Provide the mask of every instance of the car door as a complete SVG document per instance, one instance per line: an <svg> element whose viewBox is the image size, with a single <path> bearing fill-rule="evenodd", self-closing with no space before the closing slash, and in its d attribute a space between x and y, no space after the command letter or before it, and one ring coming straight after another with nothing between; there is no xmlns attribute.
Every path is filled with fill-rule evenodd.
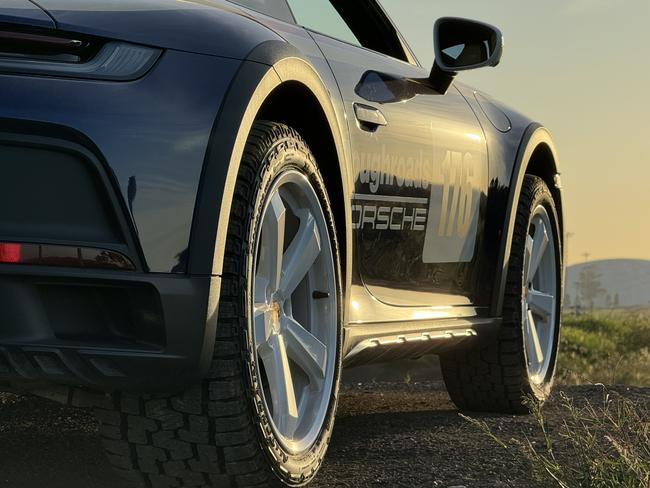
<svg viewBox="0 0 650 488"><path fill-rule="evenodd" d="M476 289L487 182L487 151L484 135L472 110L458 91L453 89L443 96L430 88L424 80L430 73L416 64L387 17L374 1L288 0L297 22L308 28L329 63L340 88L348 121L356 188L352 200L356 261L359 275L369 291L383 302L396 305L472 305Z"/></svg>

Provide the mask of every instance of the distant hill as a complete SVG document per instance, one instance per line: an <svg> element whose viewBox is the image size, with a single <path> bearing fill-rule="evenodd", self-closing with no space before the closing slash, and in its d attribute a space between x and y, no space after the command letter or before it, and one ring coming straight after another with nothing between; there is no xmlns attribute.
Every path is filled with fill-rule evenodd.
<svg viewBox="0 0 650 488"><path fill-rule="evenodd" d="M565 293L573 306L577 295L576 283L582 269L587 266L593 266L597 273L601 275L600 280L602 287L608 292L596 301L596 307L608 307L614 300L615 295L619 294L619 306L623 307L640 306L646 306L650 304L650 260L615 259L611 260L592 261L571 266L567 268ZM611 298L608 303L607 294Z"/></svg>

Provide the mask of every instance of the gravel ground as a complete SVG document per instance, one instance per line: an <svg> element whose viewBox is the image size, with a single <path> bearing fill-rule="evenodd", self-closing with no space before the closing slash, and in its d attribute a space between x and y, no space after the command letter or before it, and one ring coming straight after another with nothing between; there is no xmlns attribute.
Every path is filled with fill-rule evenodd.
<svg viewBox="0 0 650 488"><path fill-rule="evenodd" d="M315 488L336 487L460 487L473 488L532 487L529 464L522 458L516 458L496 446L473 426L459 416L440 383L374 383L346 386L342 394L336 428L326 462L315 484ZM119 484L113 477L100 445L94 420L87 412L66 407L39 398L0 393L0 487L23 488L119 488ZM536 430L531 417L490 415L480 417L503 439L536 437ZM578 401L585 399L597 402L602 394L602 388L594 386L562 388ZM650 389L616 388L620 393L650 403ZM561 420L561 411L552 400L545 410L552 426Z"/></svg>

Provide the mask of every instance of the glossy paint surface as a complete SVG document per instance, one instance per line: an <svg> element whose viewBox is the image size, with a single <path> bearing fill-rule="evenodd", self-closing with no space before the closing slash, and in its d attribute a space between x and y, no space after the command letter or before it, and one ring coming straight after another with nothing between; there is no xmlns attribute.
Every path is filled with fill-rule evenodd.
<svg viewBox="0 0 650 488"><path fill-rule="evenodd" d="M183 265L183 255L188 246L196 197L211 128L231 78L239 66L236 60L167 51L149 74L134 82L120 83L27 76L0 75L0 117L13 120L46 122L55 127L64 127L82 134L92 142L94 151L105 161L118 182L124 202L128 202L149 271L170 272ZM48 135L48 129L39 129L40 135Z"/></svg>
<svg viewBox="0 0 650 488"><path fill-rule="evenodd" d="M489 171L485 221L483 237L483 252L486 258L481 267L478 278L482 286L477 290L476 301L484 305L488 305L493 297L495 277L499 275L499 254L504 237L508 230L505 225L509 197L515 180L515 165L525 132L531 123L530 119L513 110L506 107L493 100L491 102L508 116L512 126L511 130L506 133L499 131L481 108L475 96L476 89L456 81L455 86L463 95L472 108L486 135L488 147Z"/></svg>
<svg viewBox="0 0 650 488"><path fill-rule="evenodd" d="M244 59L254 47L268 40L279 40L278 36L251 18L242 15L241 10L226 2L221 1L163 0L43 0L38 2L55 20L59 29L88 34L153 46L240 59Z"/></svg>
<svg viewBox="0 0 650 488"><path fill-rule="evenodd" d="M420 67L341 42L325 36L314 34L339 82L348 117L354 181L352 221L356 242L355 255L362 281L378 300L395 305L467 305L472 303L480 255L477 251L482 232L484 205L487 189L487 152L485 139L479 123L464 98L454 89L443 96L417 82L428 76L428 72ZM354 104L362 104L370 112L374 111L385 124L373 126L358 118L358 111L353 110ZM399 293L407 289L418 293Z"/></svg>
<svg viewBox="0 0 650 488"><path fill-rule="evenodd" d="M3 0L0 6L0 23L13 23L54 29L55 25L52 19L42 10L28 0Z"/></svg>

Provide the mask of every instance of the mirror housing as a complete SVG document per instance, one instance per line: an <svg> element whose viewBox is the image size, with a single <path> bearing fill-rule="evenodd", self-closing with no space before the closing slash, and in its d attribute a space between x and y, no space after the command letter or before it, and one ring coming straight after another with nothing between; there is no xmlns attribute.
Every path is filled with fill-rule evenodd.
<svg viewBox="0 0 650 488"><path fill-rule="evenodd" d="M500 30L488 24L466 19L450 17L445 17L437 20L434 26L434 41L435 61L430 77L430 81L434 89L442 94L446 93L458 72L486 67L495 67L500 63L504 45L503 36Z"/></svg>

